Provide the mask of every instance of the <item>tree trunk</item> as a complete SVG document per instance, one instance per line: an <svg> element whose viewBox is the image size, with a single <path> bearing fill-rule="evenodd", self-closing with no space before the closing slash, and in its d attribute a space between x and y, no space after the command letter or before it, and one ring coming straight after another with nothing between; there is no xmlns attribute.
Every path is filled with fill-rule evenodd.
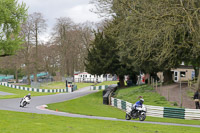
<svg viewBox="0 0 200 133"><path fill-rule="evenodd" d="M28 85L31 85L30 74L28 73L27 75Z"/></svg>
<svg viewBox="0 0 200 133"><path fill-rule="evenodd" d="M37 72L34 72L34 82L37 82Z"/></svg>
<svg viewBox="0 0 200 133"><path fill-rule="evenodd" d="M16 83L18 83L18 71L16 67L15 69L15 75Z"/></svg>
<svg viewBox="0 0 200 133"><path fill-rule="evenodd" d="M199 71L197 84L197 88L195 89L200 89L200 68Z"/></svg>
<svg viewBox="0 0 200 133"><path fill-rule="evenodd" d="M193 67L195 71L195 77L198 77L199 73L199 69L200 63L196 63L196 62L192 64Z"/></svg>
<svg viewBox="0 0 200 133"><path fill-rule="evenodd" d="M125 87L124 80L124 76L119 76L119 79L120 87Z"/></svg>
<svg viewBox="0 0 200 133"><path fill-rule="evenodd" d="M164 79L164 83L168 83L172 82L172 74L171 70L167 70L163 72Z"/></svg>
<svg viewBox="0 0 200 133"><path fill-rule="evenodd" d="M38 63L38 33L37 24L36 22L36 26L35 33L36 31L35 37L36 41L35 39L36 43L36 49L35 62L35 67L34 78L34 82L37 82L37 77Z"/></svg>
<svg viewBox="0 0 200 133"><path fill-rule="evenodd" d="M150 79L151 81L150 76L150 74L147 75L149 75L148 78L148 85L152 84L151 83Z"/></svg>
<svg viewBox="0 0 200 133"><path fill-rule="evenodd" d="M134 73L133 73L129 75L129 79L131 80L134 85L136 85L138 79L136 74Z"/></svg>

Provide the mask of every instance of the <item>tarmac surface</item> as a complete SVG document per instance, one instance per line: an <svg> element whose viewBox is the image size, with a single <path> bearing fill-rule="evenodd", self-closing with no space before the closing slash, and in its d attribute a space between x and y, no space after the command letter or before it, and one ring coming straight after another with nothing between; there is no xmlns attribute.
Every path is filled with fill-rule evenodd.
<svg viewBox="0 0 200 133"><path fill-rule="evenodd" d="M0 91L0 95L14 95L16 94L4 92Z"/></svg>
<svg viewBox="0 0 200 133"><path fill-rule="evenodd" d="M61 102L73 99L87 95L93 93L98 92L96 91L90 91L90 87L86 87L84 88L79 90L71 93L62 93L53 95L41 96L32 97L31 102L30 104L23 108L19 107L19 105L21 98L11 99L4 99L0 100L0 110L7 110L11 111L24 112L42 114L48 114L61 116L72 117L82 118L95 119L103 120L120 121L126 121L127 123L127 120L106 117L90 116L84 115L74 114L63 112L55 111L46 109L46 104ZM200 125L192 125L182 124L168 123L158 122L142 121L129 120L129 122L142 123L155 124L164 125L183 126L192 127L196 127L200 128Z"/></svg>

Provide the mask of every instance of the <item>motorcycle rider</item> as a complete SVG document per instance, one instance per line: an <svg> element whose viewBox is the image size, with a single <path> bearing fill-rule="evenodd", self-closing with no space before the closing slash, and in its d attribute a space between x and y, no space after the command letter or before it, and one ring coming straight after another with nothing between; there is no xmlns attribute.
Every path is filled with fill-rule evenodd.
<svg viewBox="0 0 200 133"><path fill-rule="evenodd" d="M32 94L28 93L29 94L24 97L28 97L30 101L31 97L31 95Z"/></svg>
<svg viewBox="0 0 200 133"><path fill-rule="evenodd" d="M21 103L23 103L23 101L27 96L30 101L31 97L31 94L29 92L28 95L24 96L20 102L20 107L22 107Z"/></svg>
<svg viewBox="0 0 200 133"><path fill-rule="evenodd" d="M132 108L132 112L134 113L137 109L137 107L142 107L143 103L144 103L144 99L143 98L139 98L141 99L135 103Z"/></svg>

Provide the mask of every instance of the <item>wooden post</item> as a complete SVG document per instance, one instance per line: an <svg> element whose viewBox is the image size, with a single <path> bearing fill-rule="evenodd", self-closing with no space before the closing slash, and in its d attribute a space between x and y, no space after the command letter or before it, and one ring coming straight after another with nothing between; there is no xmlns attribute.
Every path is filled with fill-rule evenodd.
<svg viewBox="0 0 200 133"><path fill-rule="evenodd" d="M154 79L152 77L152 86L154 89Z"/></svg>
<svg viewBox="0 0 200 133"><path fill-rule="evenodd" d="M167 88L167 98L169 102L169 88Z"/></svg>
<svg viewBox="0 0 200 133"><path fill-rule="evenodd" d="M151 84L150 79L150 74L148 77L148 85L150 85Z"/></svg>
<svg viewBox="0 0 200 133"><path fill-rule="evenodd" d="M157 85L158 87L157 79L156 81L156 91L157 89Z"/></svg>
<svg viewBox="0 0 200 133"><path fill-rule="evenodd" d="M162 76L160 74L160 93L161 95L162 87Z"/></svg>

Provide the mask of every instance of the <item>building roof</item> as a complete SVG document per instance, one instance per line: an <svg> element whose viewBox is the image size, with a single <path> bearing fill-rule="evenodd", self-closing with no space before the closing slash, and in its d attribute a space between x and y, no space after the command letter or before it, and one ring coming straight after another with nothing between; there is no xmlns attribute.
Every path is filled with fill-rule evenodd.
<svg viewBox="0 0 200 133"><path fill-rule="evenodd" d="M74 72L74 75L86 74L90 74L89 73L85 72Z"/></svg>
<svg viewBox="0 0 200 133"><path fill-rule="evenodd" d="M193 66L181 65L180 64L178 68L187 69L194 69Z"/></svg>

